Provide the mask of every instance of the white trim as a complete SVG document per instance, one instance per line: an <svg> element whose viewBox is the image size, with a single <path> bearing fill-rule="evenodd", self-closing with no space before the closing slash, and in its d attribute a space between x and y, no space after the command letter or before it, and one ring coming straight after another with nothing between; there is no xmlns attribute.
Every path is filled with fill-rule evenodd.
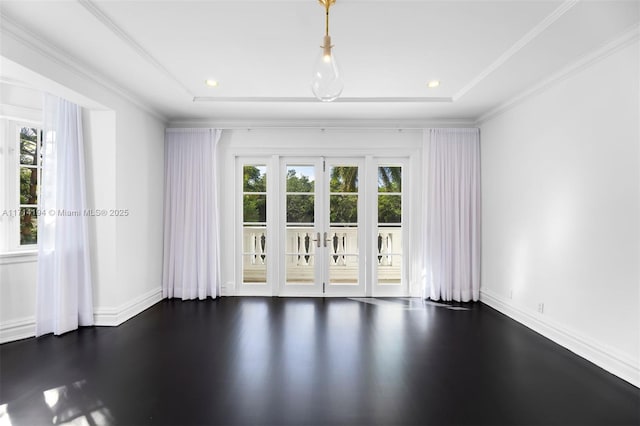
<svg viewBox="0 0 640 426"><path fill-rule="evenodd" d="M535 26L479 74L466 85L453 95L453 101L457 101L497 69L503 65L511 58L541 34L556 21L579 2L579 0L566 0L549 15Z"/></svg>
<svg viewBox="0 0 640 426"><path fill-rule="evenodd" d="M29 49L65 68L79 77L87 79L114 93L135 106L150 114L164 123L169 120L166 116L148 104L141 101L124 88L118 85L95 70L86 65L81 65L81 61L56 47L35 34L15 24L15 20L7 15L4 11L0 10L1 33L1 37L8 36ZM4 53L0 49L0 54Z"/></svg>
<svg viewBox="0 0 640 426"><path fill-rule="evenodd" d="M245 103L318 103L318 99L314 97L207 97L193 96L193 102L234 103L240 102ZM452 97L341 97L331 103L449 103L453 102Z"/></svg>
<svg viewBox="0 0 640 426"><path fill-rule="evenodd" d="M220 296L220 297L235 296L236 294L235 283L230 281L227 282L221 285Z"/></svg>
<svg viewBox="0 0 640 426"><path fill-rule="evenodd" d="M149 291L134 299L115 308L101 307L94 308L94 318L95 326L117 326L132 318L162 300L162 289L158 288ZM14 320L4 321L0 324L0 344L32 337L34 337L36 329L35 320L34 316Z"/></svg>
<svg viewBox="0 0 640 426"><path fill-rule="evenodd" d="M106 307L96 307L94 310L94 321L96 326L117 326L132 318L162 300L162 288L155 288L137 297L114 308Z"/></svg>
<svg viewBox="0 0 640 426"><path fill-rule="evenodd" d="M0 325L0 344L23 339L34 337L36 329L35 321L35 317L32 316L8 321L3 321Z"/></svg>
<svg viewBox="0 0 640 426"><path fill-rule="evenodd" d="M522 324L545 337L566 348L578 355L635 386L640 388L640 366L638 361L602 343L580 334L537 312L514 304L491 292L480 291L480 301Z"/></svg>
<svg viewBox="0 0 640 426"><path fill-rule="evenodd" d="M42 126L42 110L40 109L24 107L1 103L0 106L0 118L32 124L37 124L38 126Z"/></svg>
<svg viewBox="0 0 640 426"><path fill-rule="evenodd" d="M554 85L584 70L614 53L640 39L640 25L636 24L623 32L621 36L588 54L544 80L538 84L520 93L508 100L491 109L478 117L474 126L479 126L485 122L519 105L528 99L545 91Z"/></svg>
<svg viewBox="0 0 640 426"><path fill-rule="evenodd" d="M0 253L0 265L4 265L24 263L36 263L38 259L38 254L37 250L30 250L19 251L15 251Z"/></svg>
<svg viewBox="0 0 640 426"><path fill-rule="evenodd" d="M312 119L284 120L277 119L267 120L256 118L254 119L230 119L226 120L208 119L178 119L170 121L168 127L183 127L187 128L200 127L210 127L228 130L273 129L350 129L375 130L420 130L431 127L477 127L476 120L471 118L467 119L410 120L403 119L393 120L383 120L369 119L359 120L337 119L318 120Z"/></svg>
<svg viewBox="0 0 640 426"><path fill-rule="evenodd" d="M191 97L194 97L190 90L164 66L143 47L129 34L125 31L110 17L91 0L78 0L79 4L83 7L107 28L115 35L124 42L142 58L175 83L185 92Z"/></svg>

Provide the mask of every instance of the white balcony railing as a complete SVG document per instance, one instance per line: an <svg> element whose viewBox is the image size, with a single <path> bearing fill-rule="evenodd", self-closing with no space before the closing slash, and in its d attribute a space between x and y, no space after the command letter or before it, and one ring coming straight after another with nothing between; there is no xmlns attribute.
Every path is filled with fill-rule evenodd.
<svg viewBox="0 0 640 426"><path fill-rule="evenodd" d="M327 247L329 251L329 265L330 283L358 283L358 266L360 254L358 244L357 227L332 227L327 235ZM316 251L316 234L313 227L289 227L286 233L285 250L286 282L313 282ZM377 246L378 282L383 283L400 283L400 275L402 256L402 232L401 227L379 227ZM265 226L245 226L243 234L243 282L266 282L266 259L268 252Z"/></svg>

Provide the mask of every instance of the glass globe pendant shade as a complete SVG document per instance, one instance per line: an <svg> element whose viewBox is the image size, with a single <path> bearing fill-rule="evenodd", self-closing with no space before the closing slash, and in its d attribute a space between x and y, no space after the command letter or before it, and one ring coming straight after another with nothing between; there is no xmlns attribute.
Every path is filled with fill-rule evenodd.
<svg viewBox="0 0 640 426"><path fill-rule="evenodd" d="M325 36L321 53L316 63L313 73L311 86L314 94L320 101L327 102L333 101L339 97L342 92L344 86L332 49L330 36Z"/></svg>

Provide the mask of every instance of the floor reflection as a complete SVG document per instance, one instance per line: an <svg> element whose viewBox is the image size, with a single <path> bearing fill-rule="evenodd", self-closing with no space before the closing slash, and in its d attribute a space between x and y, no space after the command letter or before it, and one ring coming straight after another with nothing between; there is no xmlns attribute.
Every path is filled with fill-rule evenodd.
<svg viewBox="0 0 640 426"><path fill-rule="evenodd" d="M1 405L0 406L0 426L11 426L12 424L10 416L7 409L8 405L9 404L3 404Z"/></svg>
<svg viewBox="0 0 640 426"><path fill-rule="evenodd" d="M101 400L93 395L85 379L68 384L42 391L42 397L30 399L28 403L23 403L19 400L0 405L0 426L41 425L49 424L54 425L72 425L77 426L112 425L116 423L110 411Z"/></svg>

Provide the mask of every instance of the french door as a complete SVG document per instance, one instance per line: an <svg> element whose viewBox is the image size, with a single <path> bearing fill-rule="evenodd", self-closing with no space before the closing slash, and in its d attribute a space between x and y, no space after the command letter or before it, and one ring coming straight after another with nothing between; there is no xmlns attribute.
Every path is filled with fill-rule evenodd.
<svg viewBox="0 0 640 426"><path fill-rule="evenodd" d="M364 161L360 158L284 157L280 159L281 183L280 218L281 263L279 268L285 278L280 280L279 296L303 295L314 296L365 296L364 257L361 252L364 235L364 197L361 183Z"/></svg>
<svg viewBox="0 0 640 426"><path fill-rule="evenodd" d="M242 212L242 223L237 229L242 255L237 257L237 276L241 277L235 293L241 295L290 296L340 296L353 297L376 296L408 296L407 271L405 262L407 250L405 213L407 206L403 181L407 167L406 159L389 159L369 157L329 157L273 156L273 157L237 158L238 184L236 211Z"/></svg>

